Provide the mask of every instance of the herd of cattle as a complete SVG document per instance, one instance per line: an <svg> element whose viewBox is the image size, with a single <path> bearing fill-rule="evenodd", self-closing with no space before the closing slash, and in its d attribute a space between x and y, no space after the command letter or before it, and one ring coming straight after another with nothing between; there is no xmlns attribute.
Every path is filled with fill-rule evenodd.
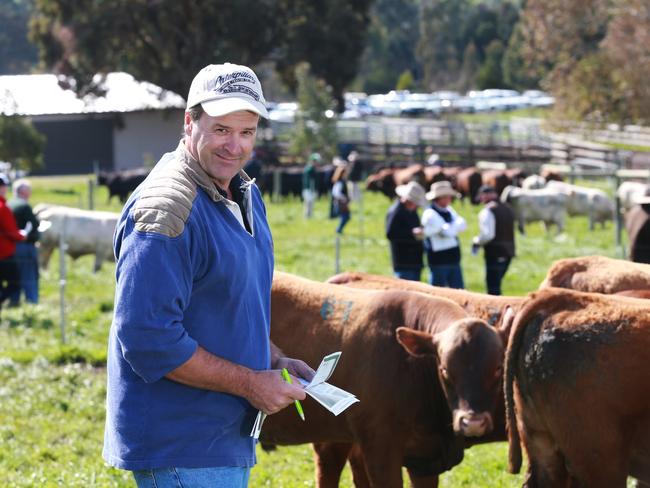
<svg viewBox="0 0 650 488"><path fill-rule="evenodd" d="M482 170L476 167L444 167L413 164L406 167L380 169L366 177L366 186L368 190L382 193L391 199L395 197L395 187L415 180L428 189L433 182L448 180L461 196L474 204L478 203L477 192L480 186L485 184L493 186L500 195L502 200L508 202L515 211L519 230L523 235L527 223L541 221L546 227L555 226L559 234L563 230L567 216L584 215L588 217L590 230L598 223L603 224L615 217L616 206L613 200L603 190L565 183L560 174L548 170L539 175L527 175L522 169L516 168L501 170ZM276 165L263 167L257 177L257 183L261 191L266 194L276 191L283 196L291 195L301 196L303 166ZM123 204L129 195L144 179L150 170L142 169L99 173L98 184L107 186L109 193L109 200L116 195ZM629 181L621 184L616 195L624 212L634 205L636 199L644 195L646 183ZM329 194L334 166L330 164L316 167L316 190L319 196ZM360 161L352 167L351 181L359 181L366 167L373 166L366 162Z"/></svg>
<svg viewBox="0 0 650 488"><path fill-rule="evenodd" d="M331 382L355 394L361 401L336 418L309 399L305 401L306 422L297 422L294 410L287 409L267 419L260 439L264 447L308 443L314 446L318 487L337 487L342 469L349 460L357 487L402 487L401 467L406 467L413 487L438 487L438 475L462 462L464 449L474 444L509 440L509 471L520 471L523 445L529 460L525 487L534 488L572 487L623 488L629 475L639 479L639 486L650 487L650 304L650 266L596 256L558 260L549 270L538 291L525 296L493 296L360 273L343 273L321 283L279 272L275 274L272 292L271 339L288 355L315 365L327 354L339 350L344 353ZM40 256L46 265L63 232L69 254L74 258L86 254L95 254L95 269L112 256L112 235L119 215L40 204L34 209L38 219L50 223L41 240ZM561 200L565 212L580 212L580 201L587 201L594 223L611 217L611 200L598 191L581 193L577 187L517 174L478 173L463 168L452 181L461 193L466 175L474 188L486 183L494 184L516 206L518 200L528 213L535 203L548 210L553 207L552 194ZM447 172L451 169L422 167L379 172L368 180L368 187L393 196L395 186L417 176ZM627 183L618 194L624 207L634 200L634 189ZM473 200L475 194L470 190L463 195ZM571 204L573 192L582 195Z"/></svg>
<svg viewBox="0 0 650 488"><path fill-rule="evenodd" d="M354 393L361 401L336 418L308 398L305 403L306 422L300 422L291 408L267 418L261 437L263 447L313 443L318 487L336 487L346 461L350 461L355 487L402 487L401 467L405 465L413 487L437 487L439 474L462 462L464 448L480 443L509 440L509 471L518 472L522 463L522 443L529 461L525 487L534 488L574 487L623 488L629 475L638 479L639 486L650 486L650 477L650 307L650 266L596 256L556 261L538 291L524 297L493 296L360 273L342 273L322 283L279 272L273 277L271 338L286 354L316 365L325 354L339 350L344 354L330 382Z"/></svg>
<svg viewBox="0 0 650 488"><path fill-rule="evenodd" d="M565 183L560 174L552 171L543 171L541 175L528 175L519 168L500 170L481 170L475 167L438 167L415 164L404 168L385 168L369 176L367 180L367 189L380 192L390 198L395 198L395 187L415 180L427 188L434 182L444 180L450 181L462 199L466 199L474 204L478 203L477 192L480 186L485 184L493 186L500 195L502 200L509 203L515 211L520 232L525 234L525 224L537 221L543 222L547 229L553 224L559 232L563 232L566 216L586 215L589 220L589 228L593 229L595 224L605 222L614 218L616 207L614 201L603 190ZM625 211L635 204L636 199L643 196L647 186L644 182L627 181L621 184L616 193L622 210Z"/></svg>

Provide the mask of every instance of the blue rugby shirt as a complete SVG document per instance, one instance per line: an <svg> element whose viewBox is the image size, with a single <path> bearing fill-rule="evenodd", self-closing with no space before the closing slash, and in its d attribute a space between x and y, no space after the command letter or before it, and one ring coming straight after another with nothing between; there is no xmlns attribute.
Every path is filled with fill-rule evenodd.
<svg viewBox="0 0 650 488"><path fill-rule="evenodd" d="M257 371L270 368L270 295L273 267L272 239L260 193L255 184L245 184L252 207L247 213L252 219L253 236L245 229L218 193L205 173L180 144L176 152L166 154L126 204L117 226L114 243L117 260L115 310L109 337L108 356L107 413L103 456L112 466L132 470L174 467L252 466L255 462L255 444L249 433L255 411L245 399L228 394L194 388L166 379L165 375L184 363L192 356L199 344L213 354ZM165 224L182 222L177 215L186 216L179 235L167 235ZM146 219L154 224L143 231L135 222ZM138 206L139 201L148 191L150 203Z"/></svg>

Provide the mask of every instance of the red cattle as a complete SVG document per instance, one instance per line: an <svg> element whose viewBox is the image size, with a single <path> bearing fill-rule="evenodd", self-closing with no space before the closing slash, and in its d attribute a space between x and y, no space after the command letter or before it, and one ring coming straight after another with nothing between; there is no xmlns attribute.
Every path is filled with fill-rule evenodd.
<svg viewBox="0 0 650 488"><path fill-rule="evenodd" d="M466 168L459 172L456 178L456 190L465 198L469 198L472 204L479 204L478 195L478 190L482 184L482 176L480 170L474 167Z"/></svg>
<svg viewBox="0 0 650 488"><path fill-rule="evenodd" d="M451 301L410 292L356 290L346 287L315 282L276 272L272 292L271 340L290 356L300 358L315 366L325 354L339 350L344 353L330 382L357 395L360 401L336 418L308 398L304 403L306 422L301 422L290 408L266 419L261 439L270 444L330 443L356 444L360 450L370 486L402 486L401 467L413 448L420 453L425 447L429 459L437 460L439 470L448 469L462 459L463 436L480 436L492 431L494 409L498 399L504 349L500 333L481 320L469 317L463 309ZM334 459L317 459L319 486L337 486L341 467L333 466Z"/></svg>
<svg viewBox="0 0 650 488"><path fill-rule="evenodd" d="M650 346L650 305L644 300L550 288L535 293L515 318L506 355L505 387L510 453L509 471L518 473L522 461L520 441L528 453L529 465L526 488L557 488L578 487L601 488L625 488L628 474L648 483L650 478L650 376L648 365Z"/></svg>
<svg viewBox="0 0 650 488"><path fill-rule="evenodd" d="M403 168L385 168L380 170L376 173L369 175L366 181L366 188L371 191L375 191L380 192L391 199L395 197L395 189L398 185L402 185L412 181L416 181L424 186L425 182L424 165L416 164Z"/></svg>
<svg viewBox="0 0 650 488"><path fill-rule="evenodd" d="M603 256L585 256L581 257L562 259L553 263L539 288L554 287L574 289L579 291L603 293L610 294L625 290L650 289L650 265L615 259Z"/></svg>
<svg viewBox="0 0 650 488"><path fill-rule="evenodd" d="M502 192L507 186L512 185L512 181L506 172L506 170L487 170L482 173L482 183L493 187L500 196Z"/></svg>

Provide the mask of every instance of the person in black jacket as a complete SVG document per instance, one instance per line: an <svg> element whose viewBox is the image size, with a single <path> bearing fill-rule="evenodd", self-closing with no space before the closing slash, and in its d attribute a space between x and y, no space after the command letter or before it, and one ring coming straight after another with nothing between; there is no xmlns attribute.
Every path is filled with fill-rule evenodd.
<svg viewBox="0 0 650 488"><path fill-rule="evenodd" d="M21 292L25 294L25 300L30 303L37 304L39 300L39 276L37 242L39 238L39 222L33 212L32 208L28 202L32 192L31 184L25 179L18 179L12 184L13 199L9 201L8 205L12 211L19 229L27 228L27 224L31 223L25 241L16 243L15 261L18 267L20 287L10 295L10 306L15 306L19 304Z"/></svg>
<svg viewBox="0 0 650 488"><path fill-rule="evenodd" d="M405 185L398 186L395 191L399 198L390 207L386 216L386 235L390 242L392 263L395 277L416 281L420 281L423 259L422 230L416 208L426 206L425 190L416 182L411 182Z"/></svg>
<svg viewBox="0 0 650 488"><path fill-rule="evenodd" d="M508 269L512 259L515 255L515 244L514 233L515 215L513 209L506 203L501 202L494 187L488 185L484 185L479 188L478 194L480 200L485 206L478 214L479 226L479 235L473 238L472 253L476 254L480 246L484 248L487 293L491 295L501 295L501 282Z"/></svg>

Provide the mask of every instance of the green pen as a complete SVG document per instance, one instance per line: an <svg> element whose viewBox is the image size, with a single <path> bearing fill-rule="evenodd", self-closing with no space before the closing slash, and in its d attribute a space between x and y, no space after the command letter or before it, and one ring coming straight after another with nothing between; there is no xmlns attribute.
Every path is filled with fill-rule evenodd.
<svg viewBox="0 0 650 488"><path fill-rule="evenodd" d="M294 403L296 407L298 413L300 417L305 422L305 418L302 406L299 400L295 400ZM281 374L283 378L287 383L292 384L292 381L287 369L283 368L281 371Z"/></svg>

